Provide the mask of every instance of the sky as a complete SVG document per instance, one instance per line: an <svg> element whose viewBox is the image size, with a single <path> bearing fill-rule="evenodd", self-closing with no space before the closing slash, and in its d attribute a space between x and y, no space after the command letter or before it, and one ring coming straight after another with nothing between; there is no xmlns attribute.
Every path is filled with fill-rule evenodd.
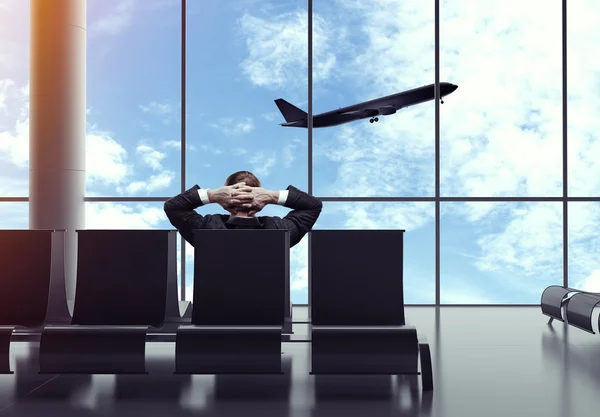
<svg viewBox="0 0 600 417"><path fill-rule="evenodd" d="M562 197L562 115L561 0L486 0L442 0L440 31L440 80L460 86L440 107L441 161L441 195L456 197ZM308 130L280 127L283 120L272 100L282 98L308 111L307 1L241 0L230 2L187 0L187 154L186 187L218 188L229 174L245 168L255 173L267 189L282 190L291 184L306 191L308 187ZM179 0L88 0L87 79L87 196L120 197L172 197L181 191L181 29ZM434 1L356 0L313 0L313 110L315 114L434 82ZM562 202L465 203L441 202L441 303L538 303L545 286L563 283ZM374 125L365 120L313 131L313 194L318 197L430 197L434 195L435 104L431 101L382 118ZM600 3L593 0L568 0L568 193L577 197L600 197L600 143L595 136L600 129L599 109L600 59L593 53L600 16ZM28 196L29 1L0 0L0 196ZM326 202L315 229L406 229L404 260L405 303L435 303L435 208L432 202ZM569 202L569 285L600 292L600 203ZM159 203L87 203L86 228L172 229ZM291 253L292 302L308 302L306 237ZM0 203L0 228L28 228L28 203ZM192 298L193 248L186 247L186 297ZM261 214L283 216L290 210L269 205ZM226 213L213 203L198 210L199 214Z"/></svg>

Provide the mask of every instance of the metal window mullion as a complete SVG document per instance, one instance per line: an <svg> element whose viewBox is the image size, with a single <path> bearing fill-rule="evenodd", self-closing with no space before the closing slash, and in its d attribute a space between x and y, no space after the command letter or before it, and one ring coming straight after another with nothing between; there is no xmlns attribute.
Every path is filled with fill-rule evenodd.
<svg viewBox="0 0 600 417"><path fill-rule="evenodd" d="M181 160L180 169L181 167L180 188L181 192L185 192L186 174L186 52L186 22L187 18L186 13L186 5L187 0L181 0L181 94L181 101L180 108L181 114L180 118L181 130ZM180 235L180 281L181 285L180 294L181 300L185 300L186 296L186 247L184 238Z"/></svg>
<svg viewBox="0 0 600 417"><path fill-rule="evenodd" d="M308 113L307 117L308 143L308 194L313 195L313 163L312 159L313 137L313 76L313 38L312 34L313 26L313 0L308 0L307 6L308 22L307 37L308 35L308 67L307 71L308 79ZM308 269L308 303L309 307L308 311L309 321L311 318L311 293L312 289L311 262L311 249L312 245L311 234L309 231L308 238L308 257L307 261Z"/></svg>
<svg viewBox="0 0 600 417"><path fill-rule="evenodd" d="M567 0L562 0L562 85L563 125L562 149L563 151L562 159L563 179L563 285L567 288L569 283L568 274L568 144L567 140L568 136L568 110L567 106L568 102L567 75Z"/></svg>
<svg viewBox="0 0 600 417"><path fill-rule="evenodd" d="M440 0L435 0L434 24L435 38L434 42L435 46L435 142L434 159L435 157L435 305L439 307L441 298L440 293L440 279L441 275L440 270L440 200L440 84Z"/></svg>

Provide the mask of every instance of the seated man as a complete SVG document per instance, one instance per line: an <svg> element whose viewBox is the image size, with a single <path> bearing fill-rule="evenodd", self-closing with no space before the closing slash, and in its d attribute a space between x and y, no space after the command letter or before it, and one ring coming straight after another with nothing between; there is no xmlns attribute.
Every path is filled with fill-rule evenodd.
<svg viewBox="0 0 600 417"><path fill-rule="evenodd" d="M290 185L285 191L270 191L261 187L261 182L249 171L240 171L228 176L224 186L216 189L202 189L197 185L165 202L164 207L165 212L171 223L189 243L193 245L193 229L237 229L241 228L266 229L284 229L290 231L290 247L295 246L314 225L322 209L322 202L318 199L309 195ZM272 216L263 216L256 218L255 214L264 208L268 204L278 204L293 209L283 218ZM209 203L217 203L230 213L230 215L200 215L193 209Z"/></svg>

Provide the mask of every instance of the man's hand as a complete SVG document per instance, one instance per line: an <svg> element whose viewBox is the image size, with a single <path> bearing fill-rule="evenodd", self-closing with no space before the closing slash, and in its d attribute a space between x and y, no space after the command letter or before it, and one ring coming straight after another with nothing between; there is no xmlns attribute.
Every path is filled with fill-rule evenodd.
<svg viewBox="0 0 600 417"><path fill-rule="evenodd" d="M209 201L219 204L227 211L235 213L239 211L248 210L252 207L252 203L254 196L252 191L252 187L246 186L245 182L241 182L230 186L225 186L212 190L208 190L208 195Z"/></svg>
<svg viewBox="0 0 600 417"><path fill-rule="evenodd" d="M262 210L267 204L276 204L279 196L279 192L275 191L270 191L265 189L261 187L250 187L253 198L251 202L251 207L247 214L250 216L254 216L258 212Z"/></svg>

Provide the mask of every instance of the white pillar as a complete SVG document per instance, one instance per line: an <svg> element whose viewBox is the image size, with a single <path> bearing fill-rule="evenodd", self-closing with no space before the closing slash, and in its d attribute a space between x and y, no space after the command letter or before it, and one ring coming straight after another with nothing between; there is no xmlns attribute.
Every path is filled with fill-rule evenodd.
<svg viewBox="0 0 600 417"><path fill-rule="evenodd" d="M77 240L75 230L85 228L85 207L84 202L85 186L86 93L86 0L30 0L30 172L29 207L31 229L66 229L65 266L67 299L72 302L75 296Z"/></svg>

